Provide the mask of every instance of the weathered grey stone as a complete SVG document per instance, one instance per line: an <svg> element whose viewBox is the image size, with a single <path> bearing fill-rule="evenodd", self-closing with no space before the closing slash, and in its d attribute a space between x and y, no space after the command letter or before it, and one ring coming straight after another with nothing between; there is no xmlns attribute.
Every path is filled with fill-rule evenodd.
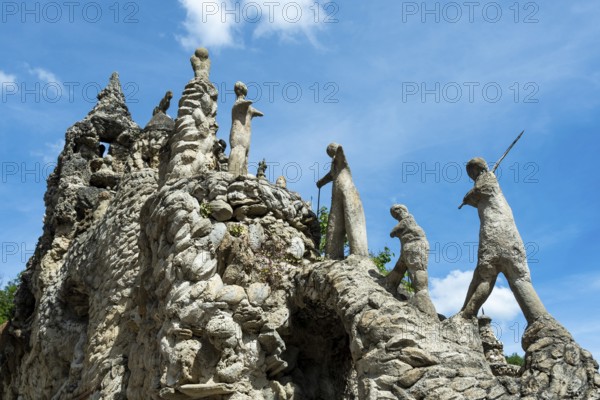
<svg viewBox="0 0 600 400"><path fill-rule="evenodd" d="M153 116L157 115L157 114L161 113L166 115L166 113L170 106L170 102L173 96L173 94L171 91L167 91L165 95L161 100L159 104L153 111Z"/></svg>
<svg viewBox="0 0 600 400"><path fill-rule="evenodd" d="M396 237L400 239L401 245L401 254L394 268L386 278L387 284L397 291L405 274L408 272L414 292L411 302L417 306L423 312L437 319L437 313L429 295L428 286L428 276L427 272L428 262L429 244L423 230L417 223L404 205L397 204L391 207L390 213L398 222L391 232L389 237Z"/></svg>
<svg viewBox="0 0 600 400"><path fill-rule="evenodd" d="M342 259L344 255L344 241L347 236L351 255L369 256L367 240L366 223L363 207L357 190L353 183L351 173L342 146L336 143L332 143L327 148L327 154L332 158L331 171L317 182L317 187L320 188L329 182L333 182L332 197L327 229L327 237L325 255L332 259Z"/></svg>
<svg viewBox="0 0 600 400"><path fill-rule="evenodd" d="M245 176L248 172L248 158L251 139L251 122L253 118L264 116L261 112L252 107L252 101L246 99L248 90L245 84L241 82L236 82L234 89L237 98L232 109L232 125L229 139L231 150L228 163L229 168L229 172L235 176Z"/></svg>
<svg viewBox="0 0 600 400"><path fill-rule="evenodd" d="M257 306L261 306L269 296L271 292L270 286L264 283L256 282L249 285L247 289L248 299L251 304Z"/></svg>
<svg viewBox="0 0 600 400"><path fill-rule="evenodd" d="M461 314L467 318L474 317L492 292L496 278L502 271L528 322L531 323L541 316L546 316L547 312L532 285L527 260L525 248L515 224L511 208L504 197L494 173L488 170L487 163L481 158L474 158L467 163L467 172L469 176L475 183L474 187L464 196L463 205L469 205L478 209L481 221L480 236L478 251L478 263L462 309Z"/></svg>
<svg viewBox="0 0 600 400"><path fill-rule="evenodd" d="M214 200L209 203L210 211L211 209L211 214L216 221L222 222L227 221L231 219L233 215L233 210L231 206L226 202L222 200Z"/></svg>
<svg viewBox="0 0 600 400"><path fill-rule="evenodd" d="M0 398L10 400L51 399L186 399L195 398L239 400L289 399L595 399L600 397L598 366L590 353L580 348L562 326L548 316L532 322L524 334L525 364L519 376L494 376L506 366L486 360L486 348L499 349L488 333L481 333L474 319L452 317L442 322L428 316L382 287L384 280L368 257L352 255L343 261L321 260L318 251L320 235L318 219L299 195L268 181L216 171L216 90L208 81L208 53L199 51L192 62L196 76L185 88L173 131L157 122L142 131L131 119L115 74L88 116L69 129L57 169L49 178L43 234L23 276L16 296L14 318L0 330ZM243 209L244 222L219 222L205 206L211 201L221 201L233 208ZM120 179L112 189L93 187L93 174L105 168ZM305 246L294 261L286 252L292 243ZM108 158L100 143L111 143Z"/></svg>

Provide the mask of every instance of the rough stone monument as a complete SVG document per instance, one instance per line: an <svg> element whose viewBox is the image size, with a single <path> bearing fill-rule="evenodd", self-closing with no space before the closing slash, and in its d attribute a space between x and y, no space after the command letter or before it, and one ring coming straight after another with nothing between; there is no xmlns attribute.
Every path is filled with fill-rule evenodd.
<svg viewBox="0 0 600 400"><path fill-rule="evenodd" d="M248 91L246 85L241 82L236 82L234 88L237 98L232 109L232 124L230 134L230 142L231 150L229 158L229 172L235 176L245 176L248 172L248 160L251 138L251 123L253 118L264 116L261 112L252 107L252 101L245 99Z"/></svg>
<svg viewBox="0 0 600 400"><path fill-rule="evenodd" d="M422 228L416 222L414 218L409 212L405 205L397 204L391 207L390 212L392 217L399 222L390 233L390 237L395 237L401 240L401 254L393 269L386 278L387 282L393 289L397 289L406 273L408 272L414 295L411 300L419 309L433 317L437 318L437 313L429 295L428 284L428 275L427 271L428 263L429 243Z"/></svg>
<svg viewBox="0 0 600 400"><path fill-rule="evenodd" d="M542 316L530 324L523 337L526 364L515 374L502 375L488 359L494 340L474 319L452 318L440 321L423 313L416 304L400 300L389 291L371 258L353 255L343 260L322 259L319 254L320 226L315 214L298 194L262 179L215 170L216 92L208 80L208 52L199 49L192 60L196 76L185 88L175 123L169 118L153 119L142 129L132 120L116 73L88 115L67 130L64 148L47 183L43 231L16 292L14 317L0 329L0 396L3 400L76 399L182 400L403 399L504 399L600 399L600 376L593 356L577 345L568 332L549 316ZM350 173L339 145L330 148L337 215L356 213L357 192L351 184ZM93 180L94 172L105 169L115 176L114 186ZM111 162L99 158L100 143L108 143ZM364 217L351 220L345 231L364 225Z"/></svg>
<svg viewBox="0 0 600 400"><path fill-rule="evenodd" d="M369 256L367 241L366 222L363 208L358 191L353 182L351 172L345 155L342 146L336 143L331 143L327 148L327 154L332 158L331 171L317 182L317 187L320 188L332 181L332 198L327 229L325 255L332 259L344 259L344 241L347 236L351 255Z"/></svg>
<svg viewBox="0 0 600 400"><path fill-rule="evenodd" d="M503 273L528 322L532 323L541 316L546 316L547 312L532 285L524 245L516 226L512 212L501 190L496 177L494 173L488 170L487 163L481 158L474 158L469 161L466 167L468 175L474 182L474 186L464 197L463 204L477 208L481 222L478 252L478 262L461 313L464 317L469 318L476 316L479 310L493 290L498 274Z"/></svg>
<svg viewBox="0 0 600 400"><path fill-rule="evenodd" d="M262 179L266 179L266 175L265 173L268 167L266 162L264 158L259 164L257 170L257 178Z"/></svg>
<svg viewBox="0 0 600 400"><path fill-rule="evenodd" d="M154 116L159 113L161 113L166 114L166 113L170 106L170 102L173 96L173 94L171 91L167 91L165 95L161 100L159 104L153 111L153 116Z"/></svg>

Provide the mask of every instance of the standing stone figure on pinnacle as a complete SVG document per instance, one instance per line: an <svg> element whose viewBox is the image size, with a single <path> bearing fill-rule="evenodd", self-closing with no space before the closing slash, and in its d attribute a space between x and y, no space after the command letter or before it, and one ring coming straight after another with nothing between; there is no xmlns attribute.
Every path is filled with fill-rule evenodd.
<svg viewBox="0 0 600 400"><path fill-rule="evenodd" d="M369 256L367 241L366 221L362 204L358 191L353 182L351 172L343 150L342 146L336 143L331 143L327 148L327 154L332 158L331 171L317 182L318 189L333 181L332 199L327 229L325 255L332 259L344 259L344 242L347 235L351 255Z"/></svg>
<svg viewBox="0 0 600 400"><path fill-rule="evenodd" d="M235 176L246 176L248 173L248 160L251 137L251 122L254 117L262 117L264 114L251 106L253 102L246 99L248 90L245 84L241 82L237 82L233 88L237 97L232 109L232 125L230 133L230 144L231 150L229 158L229 172Z"/></svg>
<svg viewBox="0 0 600 400"><path fill-rule="evenodd" d="M495 174L488 170L488 166L485 160L481 158L473 158L466 164L467 173L474 182L474 186L464 197L463 204L477 208L480 219L480 230L478 256L478 263L468 290L465 302L460 313L463 317L468 318L477 316L478 311L490 295L494 287L498 275L501 271L506 278L513 293L526 319L530 324L540 316L549 315L532 285L525 248L515 223L512 211L501 190Z"/></svg>

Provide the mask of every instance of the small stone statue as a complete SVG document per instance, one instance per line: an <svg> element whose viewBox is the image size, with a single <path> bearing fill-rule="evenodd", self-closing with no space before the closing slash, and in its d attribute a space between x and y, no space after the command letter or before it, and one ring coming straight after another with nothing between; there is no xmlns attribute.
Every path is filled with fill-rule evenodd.
<svg viewBox="0 0 600 400"><path fill-rule="evenodd" d="M229 158L229 172L235 176L245 176L248 172L248 159L251 134L251 122L254 117L262 117L263 113L255 109L251 106L253 102L245 98L248 91L246 85L241 82L237 82L234 87L237 98L232 109L232 125L230 133L230 142L231 150Z"/></svg>
<svg viewBox="0 0 600 400"><path fill-rule="evenodd" d="M478 252L478 263L466 297L465 302L460 313L465 318L475 317L482 306L493 290L498 275L501 271L505 276L514 295L528 322L531 323L541 316L549 315L532 285L527 260L525 248L516 226L511 209L502 193L496 177L493 172L489 171L486 161L481 158L474 158L467 163L467 173L474 182L474 187L468 192L464 198L463 204L477 208L480 219L480 240Z"/></svg>
<svg viewBox="0 0 600 400"><path fill-rule="evenodd" d="M213 153L215 157L216 167L216 171L227 171L228 157L224 154L227 147L227 143L223 139L219 139L214 142L213 147Z"/></svg>
<svg viewBox="0 0 600 400"><path fill-rule="evenodd" d="M287 182L285 177L284 176L280 176L276 181L276 186L282 188L287 188Z"/></svg>
<svg viewBox="0 0 600 400"><path fill-rule="evenodd" d="M257 172L257 178L260 179L266 179L266 177L265 173L268 167L264 158L260 163L259 161Z"/></svg>
<svg viewBox="0 0 600 400"><path fill-rule="evenodd" d="M336 143L331 143L327 148L327 154L332 158L331 171L317 182L318 189L333 181L332 199L327 229L325 255L332 259L344 259L344 242L347 235L350 247L350 255L369 256L367 241L366 221L362 204L359 194L352 180L351 172L346 159L342 146Z"/></svg>
<svg viewBox="0 0 600 400"><path fill-rule="evenodd" d="M414 295L411 301L414 305L422 311L436 318L437 318L437 313L429 295L428 288L428 275L427 271L428 263L429 244L424 231L416 222L414 218L404 205L396 204L391 207L390 213L398 222L391 232L390 237L396 237L400 239L401 245L401 254L394 268L386 278L389 285L395 289L399 286L406 272L408 272L412 283L412 287L414 291Z"/></svg>
<svg viewBox="0 0 600 400"><path fill-rule="evenodd" d="M159 113L167 114L166 113L170 106L170 102L173 96L173 95L172 91L167 91L165 95L157 107L154 108L153 112L153 116Z"/></svg>
<svg viewBox="0 0 600 400"><path fill-rule="evenodd" d="M209 56L208 50L205 48L197 48L195 53L190 59L193 70L196 78L207 80L209 76L211 63Z"/></svg>

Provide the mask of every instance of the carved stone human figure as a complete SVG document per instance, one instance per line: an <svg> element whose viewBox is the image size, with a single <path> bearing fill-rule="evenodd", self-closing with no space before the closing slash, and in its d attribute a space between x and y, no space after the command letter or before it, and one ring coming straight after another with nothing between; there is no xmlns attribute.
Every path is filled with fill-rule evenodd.
<svg viewBox="0 0 600 400"><path fill-rule="evenodd" d="M209 54L207 48L198 48L193 55L190 60L196 78L199 78L207 80L209 76L211 63L209 58Z"/></svg>
<svg viewBox="0 0 600 400"><path fill-rule="evenodd" d="M285 177L284 176L280 176L276 181L276 186L279 187L283 188L287 188L287 181Z"/></svg>
<svg viewBox="0 0 600 400"><path fill-rule="evenodd" d="M223 139L219 139L214 142L213 147L213 152L215 157L216 167L215 165L217 171L227 171L228 159L226 155L225 156L225 151L227 147L227 143Z"/></svg>
<svg viewBox="0 0 600 400"><path fill-rule="evenodd" d="M478 261L461 313L463 317L470 318L476 316L479 310L493 290L498 275L501 271L506 278L513 293L528 322L533 322L539 317L548 314L532 284L524 245L516 226L511 209L506 200L501 190L496 177L493 172L489 171L486 161L481 158L473 158L467 164L467 172L470 178L474 180L474 186L464 197L463 204L477 208L480 219L480 233L479 238Z"/></svg>
<svg viewBox="0 0 600 400"><path fill-rule="evenodd" d="M248 172L248 159L251 135L251 122L254 117L262 117L263 113L257 110L251 106L253 102L245 98L248 91L246 85L241 82L237 82L233 88L237 97L232 109L232 125L230 133L230 142L231 150L229 158L229 172L235 176L245 176Z"/></svg>
<svg viewBox="0 0 600 400"><path fill-rule="evenodd" d="M167 91L165 95L161 100L159 104L153 111L153 116L157 114L162 112L162 113L166 114L166 112L169 108L170 106L170 102L173 96L173 95L172 91Z"/></svg>
<svg viewBox="0 0 600 400"><path fill-rule="evenodd" d="M266 175L265 173L268 167L264 158L263 160L259 162L257 172L257 178L260 179L266 179Z"/></svg>
<svg viewBox="0 0 600 400"><path fill-rule="evenodd" d="M408 272L411 280L414 294L410 301L422 311L434 317L437 317L437 313L429 295L428 286L428 275L427 271L428 263L429 244L424 231L416 222L414 218L404 205L396 204L391 207L390 212L392 217L399 222L390 233L390 237L395 237L400 239L401 245L401 254L394 268L386 278L388 284L395 289L399 286L406 272Z"/></svg>
<svg viewBox="0 0 600 400"><path fill-rule="evenodd" d="M319 188L330 182L333 182L332 199L327 229L325 255L332 259L344 259L344 242L347 235L351 255L368 256L366 222L363 208L358 191L353 182L350 169L342 147L336 143L331 143L327 148L327 153L332 159L331 170L316 183Z"/></svg>

